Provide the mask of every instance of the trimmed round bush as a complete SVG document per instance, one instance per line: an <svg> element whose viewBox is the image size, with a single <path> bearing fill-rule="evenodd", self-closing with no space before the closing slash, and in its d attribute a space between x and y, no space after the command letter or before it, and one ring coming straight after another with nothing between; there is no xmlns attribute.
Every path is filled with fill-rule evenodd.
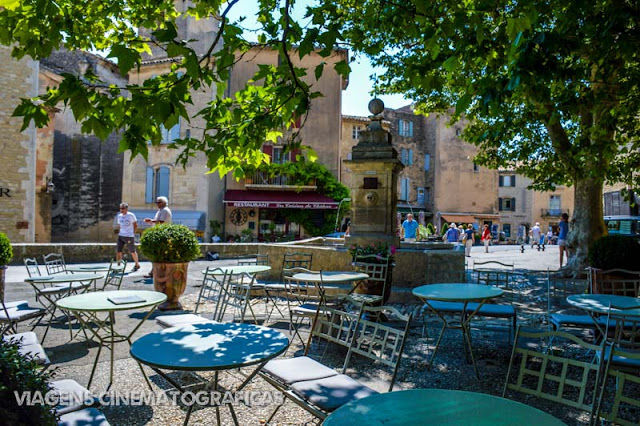
<svg viewBox="0 0 640 426"><path fill-rule="evenodd" d="M197 239L193 232L183 225L169 224L161 224L152 227L143 232L140 244L140 249L143 254L153 262L168 263L175 263L188 262L196 259L201 256L201 250Z"/></svg>
<svg viewBox="0 0 640 426"><path fill-rule="evenodd" d="M588 254L590 266L604 270L617 269L638 270L638 259L640 259L640 243L636 238L618 235L608 235L594 242L591 246Z"/></svg>
<svg viewBox="0 0 640 426"><path fill-rule="evenodd" d="M0 266L8 265L13 257L13 252L11 244L9 239L5 234L0 232Z"/></svg>

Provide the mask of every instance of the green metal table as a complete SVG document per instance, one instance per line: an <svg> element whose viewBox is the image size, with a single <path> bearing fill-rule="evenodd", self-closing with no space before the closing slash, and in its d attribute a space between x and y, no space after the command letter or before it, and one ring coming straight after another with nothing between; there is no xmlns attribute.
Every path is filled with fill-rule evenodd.
<svg viewBox="0 0 640 426"><path fill-rule="evenodd" d="M616 325L616 329L613 336L613 342L618 343L625 332L625 323L640 323L640 298L625 296L605 294L579 294L568 296L566 300L569 304L584 310L591 316L595 325L598 329L602 336L608 336L598 320L597 315L609 315L610 319L614 321Z"/></svg>
<svg viewBox="0 0 640 426"><path fill-rule="evenodd" d="M63 273L58 274L37 276L26 278L24 281L29 283L33 288L36 294L36 298L45 308L49 318L49 322L42 339L44 341L48 332L50 323L54 320L57 308L56 301L64 297L81 292L86 292L98 280L104 278L104 275L92 273L69 274ZM71 324L69 323L70 336L72 336ZM41 302L44 298L45 303Z"/></svg>
<svg viewBox="0 0 640 426"><path fill-rule="evenodd" d="M443 321L443 325L430 360L428 366L432 365L444 333L447 328L452 329L461 329L463 338L463 347L467 348L471 359L476 377L479 378L470 336L470 323L472 319L485 302L490 299L501 296L504 293L502 289L492 286L462 283L450 283L446 284L436 284L424 285L413 289L413 294L425 302L426 306ZM455 302L463 303L460 312L460 320L448 321L442 312L432 306L430 301ZM467 310L468 303L473 301L478 301L477 308L468 314Z"/></svg>
<svg viewBox="0 0 640 426"><path fill-rule="evenodd" d="M276 330L261 326L239 323L203 323L169 328L148 334L136 340L131 347L130 352L133 358L151 368L172 385L180 392L184 392L184 388L161 370L180 371L214 371L213 380L207 384L207 388L215 391L219 391L218 380L219 372L259 364L257 368L245 379L238 389L242 389L268 361L285 352L289 345L289 340L284 334ZM232 405L228 405L234 424L239 425ZM184 425L188 423L194 405L188 407ZM218 426L220 423L219 405L216 405L216 415Z"/></svg>
<svg viewBox="0 0 640 426"><path fill-rule="evenodd" d="M564 425L564 423L549 414L530 406L514 401L487 394L453 390L431 389L414 389L373 395L344 405L328 416L323 422L323 426L357 426L361 425L372 426L378 425L391 426L438 425L462 425L466 424L495 426L510 425L517 426Z"/></svg>
<svg viewBox="0 0 640 426"><path fill-rule="evenodd" d="M66 297L56 301L57 306L73 313L81 324L83 332L88 330L98 342L99 346L87 387L91 385L103 346L110 350L110 381L107 389L109 389L113 381L114 353L116 343L128 342L131 347L131 338L153 312L159 304L163 303L168 298L165 294L153 291L139 290L121 290L117 291L94 292ZM115 312L139 309L149 308L148 312L128 334L119 333L115 329ZM139 367L150 388L152 388L141 366ZM100 314L108 314L101 319Z"/></svg>

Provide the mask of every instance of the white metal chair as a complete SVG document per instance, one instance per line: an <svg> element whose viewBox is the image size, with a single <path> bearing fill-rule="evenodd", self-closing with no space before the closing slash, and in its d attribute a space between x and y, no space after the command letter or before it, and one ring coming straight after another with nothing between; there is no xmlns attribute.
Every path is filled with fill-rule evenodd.
<svg viewBox="0 0 640 426"><path fill-rule="evenodd" d="M50 275L62 273L66 273L66 266L63 255L58 253L50 253L46 255L43 255L43 261L48 275Z"/></svg>
<svg viewBox="0 0 640 426"><path fill-rule="evenodd" d="M114 265L113 259L110 264L109 270L108 270L101 290L103 291L107 289L107 287L113 287L109 290L120 290L124 276L127 264L126 260L122 260Z"/></svg>

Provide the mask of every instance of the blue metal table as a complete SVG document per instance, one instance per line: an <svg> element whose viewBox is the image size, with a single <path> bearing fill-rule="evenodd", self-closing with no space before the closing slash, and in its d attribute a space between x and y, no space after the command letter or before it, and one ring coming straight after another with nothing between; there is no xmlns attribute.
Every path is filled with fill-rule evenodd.
<svg viewBox="0 0 640 426"><path fill-rule="evenodd" d="M454 329L461 329L463 338L463 347L468 348L477 379L479 377L471 343L470 332L470 323L473 317L487 300L500 296L504 293L502 289L492 286L462 283L452 283L448 284L436 284L424 285L413 289L413 294L425 302L426 306L443 321L443 325L428 366L432 365L444 333L447 328ZM459 321L451 321L446 318L443 313L433 307L429 301L459 302L462 303ZM467 310L468 303L474 301L478 301L476 309L469 313Z"/></svg>
<svg viewBox="0 0 640 426"><path fill-rule="evenodd" d="M627 330L632 323L640 323L640 298L625 296L605 294L580 294L567 296L567 302L571 305L584 310L592 317L594 323L601 335L607 337L608 333L603 328L598 320L597 316L602 315L609 316L611 321L615 322L616 329L613 335L613 343L619 343L625 333L630 331L633 335L633 329ZM632 340L635 336L627 336Z"/></svg>
<svg viewBox="0 0 640 426"><path fill-rule="evenodd" d="M463 391L436 389L416 389L378 394L345 404L330 415L323 421L323 426L373 426L377 425L392 426L436 425L481 425L494 426L511 425L516 426L565 425L561 421L550 415L533 407L514 401L487 394Z"/></svg>
<svg viewBox="0 0 640 426"><path fill-rule="evenodd" d="M132 357L138 361L150 367L183 394L184 388L161 370L180 371L214 371L214 378L207 386L218 392L218 376L221 371L260 364L245 380L238 389L242 389L257 373L267 361L285 352L289 345L289 340L283 333L266 327L240 323L202 323L169 328L145 335L134 342L130 350ZM239 424L232 405L228 405L234 424ZM188 409L184 424L188 423L194 405L192 403ZM220 424L219 406L215 405L218 424Z"/></svg>

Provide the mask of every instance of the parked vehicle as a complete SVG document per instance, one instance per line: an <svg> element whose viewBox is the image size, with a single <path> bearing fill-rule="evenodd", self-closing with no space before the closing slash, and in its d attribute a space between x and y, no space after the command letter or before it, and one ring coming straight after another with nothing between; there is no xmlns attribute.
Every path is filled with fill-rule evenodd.
<svg viewBox="0 0 640 426"><path fill-rule="evenodd" d="M619 235L632 236L640 239L640 216L605 216L604 220L610 235Z"/></svg>

